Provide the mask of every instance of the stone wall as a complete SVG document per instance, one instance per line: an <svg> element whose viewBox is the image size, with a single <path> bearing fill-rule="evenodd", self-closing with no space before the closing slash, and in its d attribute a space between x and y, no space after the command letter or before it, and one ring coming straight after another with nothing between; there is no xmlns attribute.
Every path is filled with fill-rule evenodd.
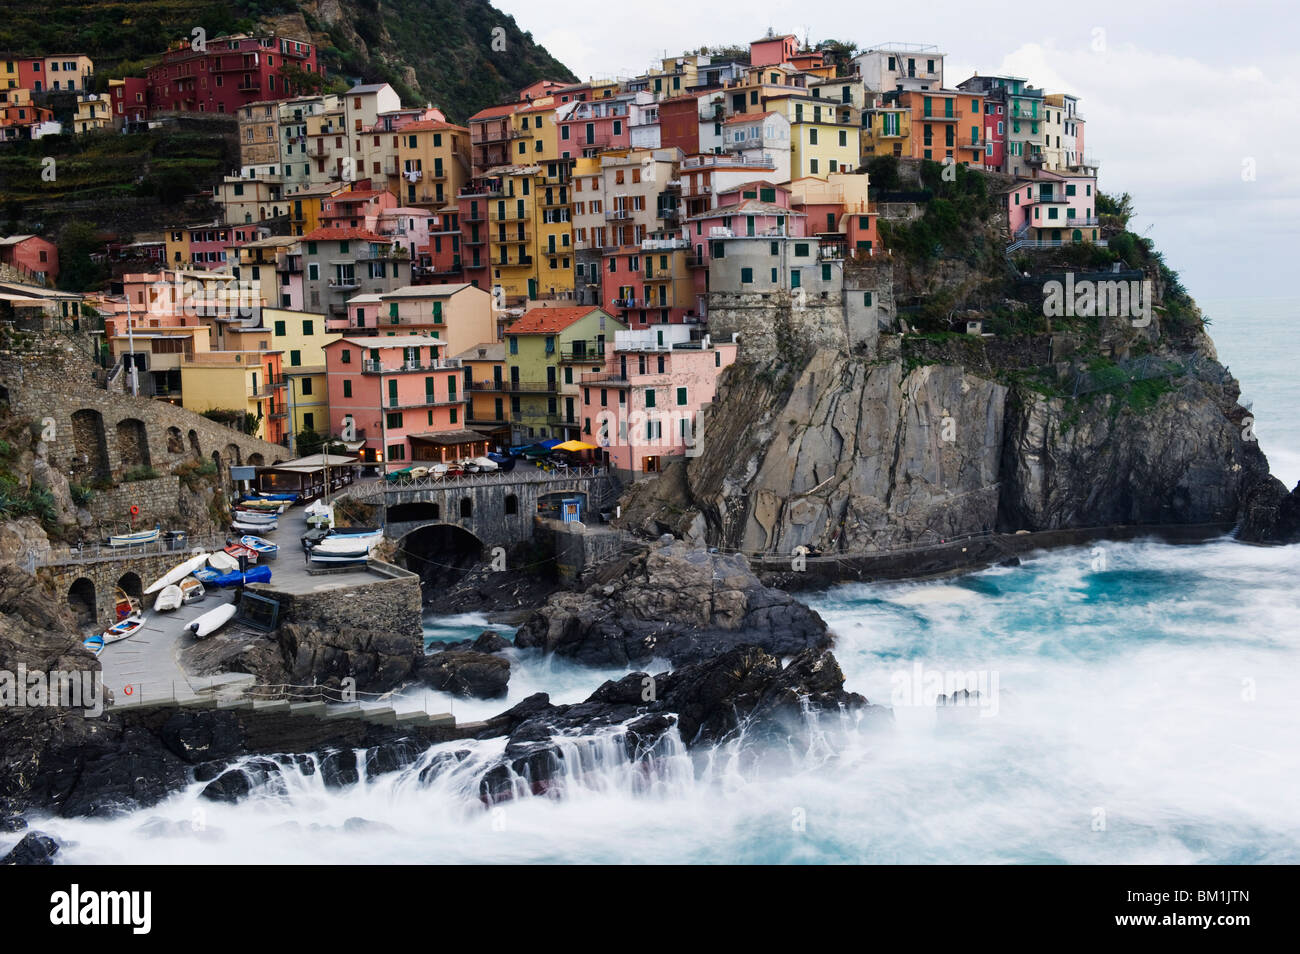
<svg viewBox="0 0 1300 954"><path fill-rule="evenodd" d="M223 478L231 465L272 463L292 457L286 448L246 435L187 410L165 402L102 390L94 384L96 366L69 345L52 345L42 352L0 352L0 383L15 415L39 422L49 421L44 439L47 459L73 483L89 484L97 480L119 481L127 470L148 465L160 471L190 459L218 462Z"/></svg>
<svg viewBox="0 0 1300 954"><path fill-rule="evenodd" d="M176 514L180 492L180 478L175 475L166 475L153 479L132 481L107 490L95 490L86 506L97 523L124 531L132 523L130 508L135 505L140 510L133 522L136 529L148 529L159 523L167 530L166 520Z"/></svg>
<svg viewBox="0 0 1300 954"><path fill-rule="evenodd" d="M422 652L422 602L419 576L394 565L372 563L372 575L363 582L349 582L331 587L329 574L321 575L322 587L307 593L292 593L279 589L273 584L255 584L248 587L249 591L280 602L280 625L291 622L310 622L328 632L344 633L364 629L392 634L413 640L412 645Z"/></svg>
<svg viewBox="0 0 1300 954"><path fill-rule="evenodd" d="M124 555L121 560L104 560L46 566L37 568L37 580L52 587L58 604L70 606L82 629L103 628L115 621L114 608L116 588L120 585L129 593L138 597L144 588L190 555L188 547L181 551L136 557ZM143 600L146 608L151 605L155 596L151 595Z"/></svg>
<svg viewBox="0 0 1300 954"><path fill-rule="evenodd" d="M621 558L631 539L629 534L609 527L589 527L579 523L569 523L543 518L535 518L536 538L550 547L556 558L556 571L560 580L570 585L584 583L593 570L611 564Z"/></svg>

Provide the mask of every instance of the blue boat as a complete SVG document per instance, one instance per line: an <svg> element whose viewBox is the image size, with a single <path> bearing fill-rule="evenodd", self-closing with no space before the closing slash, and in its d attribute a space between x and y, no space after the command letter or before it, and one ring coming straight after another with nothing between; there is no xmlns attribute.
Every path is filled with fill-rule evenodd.
<svg viewBox="0 0 1300 954"><path fill-rule="evenodd" d="M253 583L267 582L271 580L272 573L270 567L259 565L249 569L245 574L237 571L220 574L212 581L213 585L224 588L242 586Z"/></svg>
<svg viewBox="0 0 1300 954"><path fill-rule="evenodd" d="M83 645L96 656L100 655L104 648L105 642L102 634L95 634L84 640Z"/></svg>
<svg viewBox="0 0 1300 954"><path fill-rule="evenodd" d="M209 567L194 572L192 576L205 584L213 584L221 574L216 570Z"/></svg>
<svg viewBox="0 0 1300 954"><path fill-rule="evenodd" d="M295 502L299 499L299 495L295 493L253 493L249 494L245 494L242 499L247 500L286 501L291 503Z"/></svg>

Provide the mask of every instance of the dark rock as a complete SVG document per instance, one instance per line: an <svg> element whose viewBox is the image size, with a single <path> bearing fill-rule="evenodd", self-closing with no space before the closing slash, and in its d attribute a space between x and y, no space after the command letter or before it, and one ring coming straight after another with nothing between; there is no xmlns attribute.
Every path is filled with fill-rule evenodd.
<svg viewBox="0 0 1300 954"><path fill-rule="evenodd" d="M243 750L243 741L237 717L232 712L180 710L167 719L159 731L159 737L168 750L184 761L192 764L240 755Z"/></svg>
<svg viewBox="0 0 1300 954"><path fill-rule="evenodd" d="M60 843L42 831L29 831L14 848L0 860L0 865L52 865L54 855L59 851Z"/></svg>
<svg viewBox="0 0 1300 954"><path fill-rule="evenodd" d="M1275 477L1269 476L1257 484L1247 496L1243 504L1241 517L1236 536L1244 542L1281 544L1300 542L1300 483L1288 493L1284 484Z"/></svg>
<svg viewBox="0 0 1300 954"><path fill-rule="evenodd" d="M330 752L320 759L321 774L325 785L331 788L338 788L357 783L359 775L356 753L351 750Z"/></svg>
<svg viewBox="0 0 1300 954"><path fill-rule="evenodd" d="M27 828L27 821L23 816L16 815L0 818L0 832L11 833L21 831Z"/></svg>
<svg viewBox="0 0 1300 954"><path fill-rule="evenodd" d="M1004 567L1017 567L1021 565L1019 557L1013 556L998 562L997 566Z"/></svg>
<svg viewBox="0 0 1300 954"><path fill-rule="evenodd" d="M498 655L474 651L451 650L427 656L419 661L417 672L420 678L432 688L464 696L483 698L500 698L507 694L511 666L508 659Z"/></svg>
<svg viewBox="0 0 1300 954"><path fill-rule="evenodd" d="M623 665L664 657L677 666L709 659L742 645L753 645L776 655L792 655L806 649L827 649L832 638L822 618L785 592L764 587L740 555L721 555L674 543L656 546L628 561L618 579L594 585L581 593L557 593L522 625L515 638L516 647L535 647L591 665Z"/></svg>
<svg viewBox="0 0 1300 954"><path fill-rule="evenodd" d="M470 647L473 651L483 653L496 653L512 647L512 643L495 631L488 630L481 633L472 643Z"/></svg>
<svg viewBox="0 0 1300 954"><path fill-rule="evenodd" d="M238 769L229 769L207 785L200 793L201 797L213 801L233 803L248 795L252 787L249 777L242 771Z"/></svg>

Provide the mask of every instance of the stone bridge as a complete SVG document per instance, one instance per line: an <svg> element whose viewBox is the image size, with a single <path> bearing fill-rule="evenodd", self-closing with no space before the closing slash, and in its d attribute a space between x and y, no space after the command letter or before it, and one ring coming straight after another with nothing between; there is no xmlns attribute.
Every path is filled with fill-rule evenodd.
<svg viewBox="0 0 1300 954"><path fill-rule="evenodd" d="M53 552L33 568L38 580L52 587L60 604L70 608L80 627L87 630L108 625L115 621L116 590L120 588L127 594L141 599L144 588L177 564L188 558L195 544L209 550L220 547L225 541L194 541L182 550L168 551L159 546L143 554L100 552L93 551L79 557L75 551ZM152 595L141 602L146 606L154 599Z"/></svg>
<svg viewBox="0 0 1300 954"><path fill-rule="evenodd" d="M577 498L582 501L584 521L594 520L594 514L613 505L622 489L606 468L582 467L548 473L522 463L513 472L471 475L455 478L425 478L398 485L372 480L352 486L348 495L361 502L381 508L381 519L388 537L399 541L414 531L433 526L451 526L472 535L482 547L510 546L532 540L538 507L563 498Z"/></svg>
<svg viewBox="0 0 1300 954"><path fill-rule="evenodd" d="M42 350L0 352L0 401L8 401L14 415L30 419L40 429L49 460L74 484L117 483L130 471L150 467L164 474L173 466L189 460L214 463L224 479L231 465L263 465L289 459L288 449L247 435L165 401L112 392L98 387L94 380L95 366L71 345L49 346Z"/></svg>

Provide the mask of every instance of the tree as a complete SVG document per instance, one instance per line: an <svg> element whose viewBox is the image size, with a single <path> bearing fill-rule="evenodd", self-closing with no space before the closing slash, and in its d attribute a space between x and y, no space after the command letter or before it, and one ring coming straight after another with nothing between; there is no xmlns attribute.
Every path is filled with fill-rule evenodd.
<svg viewBox="0 0 1300 954"><path fill-rule="evenodd" d="M106 269L103 265L92 260L91 255L102 250L103 243L96 229L85 222L70 222L63 227L59 240L59 287L63 290L80 292L90 290L100 284L106 276Z"/></svg>

